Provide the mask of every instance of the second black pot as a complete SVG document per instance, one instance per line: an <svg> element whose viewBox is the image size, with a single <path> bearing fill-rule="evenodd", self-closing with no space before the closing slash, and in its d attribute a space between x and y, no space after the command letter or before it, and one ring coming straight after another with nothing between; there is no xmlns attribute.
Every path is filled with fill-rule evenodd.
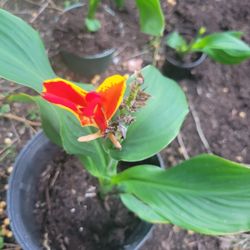
<svg viewBox="0 0 250 250"><path fill-rule="evenodd" d="M54 144L45 136L43 132L40 132L25 146L18 156L15 163L13 172L10 177L7 198L8 215L11 222L11 228L17 241L23 250L39 250L43 249L41 241L42 235L40 226L36 223L33 211L35 205L37 185L41 174L44 170L49 161L53 159L60 149L59 147ZM142 221L130 236L125 240L125 245L120 249L127 250L138 250L143 244L149 236L152 229L153 225ZM144 164L142 163L153 164L163 166L160 156L155 156L141 162L135 164Z"/></svg>
<svg viewBox="0 0 250 250"><path fill-rule="evenodd" d="M206 54L200 53L201 52L196 53L197 55L197 59L192 62L186 63L184 63L170 56L168 52L169 50L169 48L167 48L166 51L165 61L162 68L162 71L164 75L175 80L180 80L186 78L190 78L191 76L191 70L195 68L201 64L206 58L207 57Z"/></svg>

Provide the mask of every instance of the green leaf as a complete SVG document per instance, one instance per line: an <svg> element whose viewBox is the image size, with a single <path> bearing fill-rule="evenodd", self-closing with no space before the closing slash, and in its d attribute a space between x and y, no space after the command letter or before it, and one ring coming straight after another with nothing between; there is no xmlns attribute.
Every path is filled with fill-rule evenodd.
<svg viewBox="0 0 250 250"><path fill-rule="evenodd" d="M42 82L47 79L54 78L55 75L50 65L42 42L37 32L30 26L21 19L1 9L0 10L0 76L6 79L32 88L38 92L42 91Z"/></svg>
<svg viewBox="0 0 250 250"><path fill-rule="evenodd" d="M179 32L175 32L177 31L173 32L167 36L166 41L165 41L168 46L178 51L183 51L187 50L188 45L187 44L187 43L183 37L183 36L180 35Z"/></svg>
<svg viewBox="0 0 250 250"><path fill-rule="evenodd" d="M142 0L136 0L136 4L139 11L141 31L147 34L154 36L162 36L163 32L165 28L165 21L164 17L159 0L146 0L148 1Z"/></svg>
<svg viewBox="0 0 250 250"><path fill-rule="evenodd" d="M145 159L157 153L171 142L177 135L183 122L185 117L188 112L188 108L185 95L179 86L174 81L163 76L157 69L152 66L148 66L142 70L142 74L144 77L144 83L142 87L146 93L150 94L151 96L147 102L145 107L139 109L135 115L137 120L129 126L127 133L126 138L122 143L122 150L120 151L114 148L110 145L107 146L107 150L110 150L111 156L117 160L132 161L137 161ZM133 78L130 78L130 82L134 79Z"/></svg>
<svg viewBox="0 0 250 250"><path fill-rule="evenodd" d="M41 97L39 96L35 98L36 102L39 108L41 120L42 122L42 127L45 133L50 140L56 144L60 146L62 146L62 141L60 133L60 129L62 125L61 122L60 115L60 111L58 107L48 102Z"/></svg>
<svg viewBox="0 0 250 250"><path fill-rule="evenodd" d="M237 64L249 58L250 58L250 47L246 43L239 39L242 33L240 32L236 32L230 31L232 32L223 32L211 34L204 37L195 42L192 47L192 51L200 51L205 53L213 59L221 63L228 64Z"/></svg>
<svg viewBox="0 0 250 250"><path fill-rule="evenodd" d="M90 19L95 19L96 12L100 2L100 0L88 0L88 11L87 18Z"/></svg>
<svg viewBox="0 0 250 250"><path fill-rule="evenodd" d="M117 184L122 188L124 192L134 196L139 200L148 206L156 213L173 223L181 227L202 233L215 235L241 232L250 230L250 168L224 159L213 155L202 155L184 162L173 168L166 170L150 165L137 166L126 170L113 178L113 183Z"/></svg>
<svg viewBox="0 0 250 250"><path fill-rule="evenodd" d="M17 94L12 94L8 96L7 101L11 103L11 102L15 102L30 103L36 103L36 101L34 97L28 94L24 93L19 93Z"/></svg>
<svg viewBox="0 0 250 250"><path fill-rule="evenodd" d="M3 249L4 247L4 238L1 234L0 236L0 249Z"/></svg>
<svg viewBox="0 0 250 250"><path fill-rule="evenodd" d="M96 32L97 31L101 28L101 24L99 20L95 19L91 19L87 18L85 20L85 24L88 30L88 31L92 32Z"/></svg>
<svg viewBox="0 0 250 250"><path fill-rule="evenodd" d="M6 113L10 112L10 108L9 104L3 104L0 108L0 115Z"/></svg>
<svg viewBox="0 0 250 250"><path fill-rule="evenodd" d="M140 218L151 223L169 223L165 218L156 212L149 206L138 199L133 195L126 193L120 195L122 201L127 208L137 214L139 218Z"/></svg>

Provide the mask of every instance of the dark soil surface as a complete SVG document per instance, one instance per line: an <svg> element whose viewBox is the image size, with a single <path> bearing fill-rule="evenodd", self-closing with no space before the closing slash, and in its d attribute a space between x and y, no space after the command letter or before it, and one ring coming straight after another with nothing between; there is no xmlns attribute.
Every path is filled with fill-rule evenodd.
<svg viewBox="0 0 250 250"><path fill-rule="evenodd" d="M93 55L99 53L117 46L114 38L120 37L122 33L121 27L122 23L120 23L118 18L106 11L103 5L99 6L99 11L97 12L96 17L101 23L101 28L96 32L89 32L84 24L84 20L87 15L87 9L86 4L84 6L72 9L62 14L57 23L54 32L55 41L58 42L60 50L70 52L82 56Z"/></svg>
<svg viewBox="0 0 250 250"><path fill-rule="evenodd" d="M77 250L118 250L139 222L132 213L125 208L120 201L117 195L110 195L102 199L100 196L96 179L90 176L76 159L68 156L64 153L60 152L51 163L47 165L46 169L41 175L38 192L38 198L34 211L36 215L38 224L42 225L42 231L45 236L44 242L53 249L58 250L62 249Z"/></svg>
<svg viewBox="0 0 250 250"><path fill-rule="evenodd" d="M205 152L211 152L218 155L241 163L250 164L250 132L249 128L250 120L250 86L249 82L250 76L250 60L235 66L220 65L207 58L204 63L192 71L192 78L179 81L186 93L190 103L190 112L183 126L180 136L161 152L167 166L172 166L186 158ZM116 73L132 73L135 68L152 61L152 55L150 49L142 44L136 45L137 35L130 36L122 41L114 57L113 64L107 72L90 80L72 73L61 63L60 58L57 54L52 33L55 17L60 16L63 1L54 1L57 7L50 5L39 15L39 11L44 5L44 1L37 1L32 4L22 0L4 1L0 2L6 2L3 7L32 23L42 34L54 68L59 76L77 81L99 83L108 75ZM163 4L167 25L167 32L177 29L190 28L194 32L202 26L206 27L209 33L217 31L230 30L240 30L245 33L243 39L250 44L250 0L212 0L208 1L196 0L177 1L173 0L163 0ZM155 227L152 237L143 245L142 250L191 250L250 249L250 237L243 234L236 236L219 238L204 236L169 225L160 225ZM1 146L0 153L0 164L3 169L13 164L14 156L31 136L36 128L15 120L6 118L0 118L0 142ZM22 105L11 105L11 113L30 119L29 108ZM11 92L18 91L15 86L5 82L1 83L1 92L4 85L4 92ZM135 27L137 15L133 15L135 19L128 20L127 26ZM9 145L5 138L10 138L13 144ZM164 51L160 55L163 62ZM2 200L5 196L3 190ZM26 92L25 88L21 89ZM127 1L130 5L131 1Z"/></svg>

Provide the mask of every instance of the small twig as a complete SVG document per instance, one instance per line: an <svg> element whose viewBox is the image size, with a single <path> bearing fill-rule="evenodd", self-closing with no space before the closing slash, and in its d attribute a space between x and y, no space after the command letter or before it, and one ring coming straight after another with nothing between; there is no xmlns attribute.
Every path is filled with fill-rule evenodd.
<svg viewBox="0 0 250 250"><path fill-rule="evenodd" d="M48 209L48 214L52 213L51 212L51 206L50 197L49 190L49 186L47 186L45 192L45 198Z"/></svg>
<svg viewBox="0 0 250 250"><path fill-rule="evenodd" d="M48 6L49 5L49 1L48 1L44 3L41 7L38 12L30 21L31 24L35 22L35 21L43 12Z"/></svg>
<svg viewBox="0 0 250 250"><path fill-rule="evenodd" d="M51 250L50 246L49 245L48 233L46 233L45 232L44 237L43 245L46 250Z"/></svg>
<svg viewBox="0 0 250 250"><path fill-rule="evenodd" d="M113 56L116 57L122 53L128 46L131 46L129 45L131 44L127 43L125 44L121 47L119 48L115 51Z"/></svg>
<svg viewBox="0 0 250 250"><path fill-rule="evenodd" d="M1 8L5 7L4 6L8 1L9 0L4 0L0 5Z"/></svg>
<svg viewBox="0 0 250 250"><path fill-rule="evenodd" d="M3 113L5 114L1 114L0 117L3 117L9 119L18 121L23 123L29 126L31 126L40 127L41 125L41 123L39 122L32 121L25 119L27 118L17 116L13 114L9 113Z"/></svg>
<svg viewBox="0 0 250 250"><path fill-rule="evenodd" d="M141 56L145 54L148 54L150 52L148 51L141 51L143 52L136 53L133 55L123 60L126 61L127 61L131 59L135 58L139 56Z"/></svg>
<svg viewBox="0 0 250 250"><path fill-rule="evenodd" d="M200 138L204 146L207 151L207 152L211 154L212 152L208 142L205 136L201 127L200 119L199 119L198 115L193 106L191 102L189 100L189 105L192 116L194 120L197 131Z"/></svg>
<svg viewBox="0 0 250 250"><path fill-rule="evenodd" d="M52 180L51 181L49 186L51 187L49 188L53 187L60 173L60 171L61 170L57 169L55 174Z"/></svg>
<svg viewBox="0 0 250 250"><path fill-rule="evenodd" d="M21 250L20 246L16 244L10 243L4 243L4 249L7 250Z"/></svg>
<svg viewBox="0 0 250 250"><path fill-rule="evenodd" d="M183 140L181 132L180 132L177 137L178 142L181 147L181 150L183 151L181 151L186 161L187 160L190 158L190 157L188 153L184 143Z"/></svg>
<svg viewBox="0 0 250 250"><path fill-rule="evenodd" d="M21 140L20 137L14 125L12 119L11 122L11 126L14 133L16 137L16 138L20 144Z"/></svg>
<svg viewBox="0 0 250 250"><path fill-rule="evenodd" d="M50 0L49 1L49 2L51 5L52 6L48 6L48 8L56 10L60 12L64 12L62 11L64 10L56 6L54 2ZM29 3L40 7L42 5L38 3L31 0L23 0Z"/></svg>

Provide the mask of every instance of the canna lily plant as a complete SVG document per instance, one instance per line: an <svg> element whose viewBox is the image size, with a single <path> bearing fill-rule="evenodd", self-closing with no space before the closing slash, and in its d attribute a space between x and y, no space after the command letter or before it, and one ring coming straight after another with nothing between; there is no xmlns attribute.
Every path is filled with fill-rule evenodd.
<svg viewBox="0 0 250 250"><path fill-rule="evenodd" d="M20 94L12 97L12 99L27 99L36 102L40 110L43 130L52 141L62 147L67 153L76 155L88 172L99 180L101 193L105 195L115 189L125 206L143 220L153 223L172 223L184 228L198 232L211 235L235 233L250 230L250 170L247 166L226 160L214 155L200 155L169 169L163 169L153 165L141 165L136 162L146 159L154 155L169 144L177 135L188 112L188 107L184 93L176 83L170 79L163 77L159 71L152 66L148 66L128 78L120 75L109 76L96 90L91 85L70 82L56 76L50 65L38 33L22 20L3 10L0 10L0 76L4 78L31 88L38 93L34 96ZM122 171L118 171L118 161L134 162L134 166Z"/></svg>
<svg viewBox="0 0 250 250"><path fill-rule="evenodd" d="M198 32L196 37L195 37L189 42L177 31L172 32L166 37L165 44L174 50L180 59L182 59L187 55L192 53L201 52L207 54L211 58L216 61L223 64L236 64L240 63L245 60L250 58L250 46L240 39L243 34L242 32L234 31L218 32L207 35L205 35L206 31L206 27L201 27Z"/></svg>

